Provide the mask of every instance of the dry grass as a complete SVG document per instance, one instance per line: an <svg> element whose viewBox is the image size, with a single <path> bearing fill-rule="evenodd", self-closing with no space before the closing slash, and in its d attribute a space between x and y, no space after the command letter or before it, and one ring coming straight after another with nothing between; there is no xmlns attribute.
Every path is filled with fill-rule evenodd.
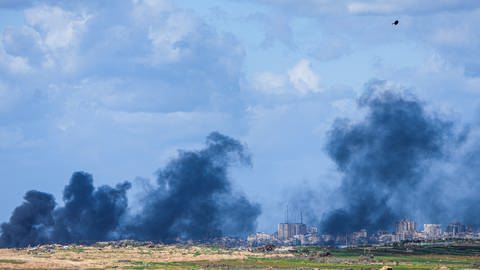
<svg viewBox="0 0 480 270"><path fill-rule="evenodd" d="M208 268L221 269L245 269L249 268L262 269L378 269L391 267L396 270L411 269L436 269L440 270L471 269L480 269L480 254L466 255L456 255L456 250L452 250L455 255L423 254L406 254L393 251L387 252L383 250L377 251L374 256L365 256L362 249L343 249L331 250L328 256L321 247L297 248L294 253L277 251L262 253L243 250L227 249L210 246L190 246L156 245L151 247L115 247L111 246L101 247L72 246L64 247L60 246L20 249L0 249L0 269L173 269L204 269Z"/></svg>
<svg viewBox="0 0 480 270"><path fill-rule="evenodd" d="M122 269L129 268L137 269L148 268L163 268L167 263L182 262L217 262L227 260L240 260L252 257L268 257L274 255L256 253L247 251L241 251L224 249L212 247L188 246L164 246L153 248L140 247L122 248L105 247L104 248L76 246L65 248L56 248L51 250L33 249L0 249L0 269L111 269L118 268ZM287 257L293 255L283 254Z"/></svg>

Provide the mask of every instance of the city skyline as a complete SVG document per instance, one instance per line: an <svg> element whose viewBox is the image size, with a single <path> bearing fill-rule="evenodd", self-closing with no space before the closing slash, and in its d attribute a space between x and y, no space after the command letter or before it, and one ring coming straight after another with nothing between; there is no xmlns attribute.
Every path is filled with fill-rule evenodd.
<svg viewBox="0 0 480 270"><path fill-rule="evenodd" d="M456 240L480 240L480 230L471 225L467 225L457 222L448 223L444 231L441 224L423 224L423 230L417 230L416 221L408 219L403 219L395 222L395 227L389 231L388 229L374 232L362 229L339 235L331 235L322 233L316 225L309 225L301 223L279 223L277 230L273 233L257 232L247 237L247 242L250 246L279 245L283 246L286 245L294 246L299 245L336 245L340 247L356 245L370 245L383 244L387 245L404 241L443 241L455 239Z"/></svg>

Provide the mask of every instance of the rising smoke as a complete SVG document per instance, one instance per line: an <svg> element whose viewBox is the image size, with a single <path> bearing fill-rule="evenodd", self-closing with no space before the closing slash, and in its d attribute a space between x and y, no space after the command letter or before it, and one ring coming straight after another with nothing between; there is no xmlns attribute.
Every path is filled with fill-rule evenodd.
<svg viewBox="0 0 480 270"><path fill-rule="evenodd" d="M324 232L334 234L342 234L362 229L373 231L392 228L394 222L400 218L408 217L412 209L408 209L409 201L414 200L413 195L426 176L429 167L432 162L444 159L448 153L449 146L458 141L454 133L454 126L451 122L426 111L424 104L410 94L378 89L385 87L385 83L376 81L370 84L365 93L359 100L359 106L367 110L367 116L359 122L353 122L345 119L336 121L328 135L326 148L329 155L343 174L342 182L338 192L339 198L343 201L344 207L328 212L322 222L322 228Z"/></svg>
<svg viewBox="0 0 480 270"><path fill-rule="evenodd" d="M158 240L170 242L180 239L206 240L210 238L218 237L225 233L232 235L244 234L253 231L255 227L255 221L260 212L259 206L251 203L241 195L233 194L230 182L227 175L228 169L233 163L250 164L250 159L244 148L238 141L215 132L207 137L206 148L199 151L183 151L163 169L158 172L158 188L153 190L148 194L145 206L135 219L135 223L128 227L128 231L133 233L134 237L143 240Z"/></svg>
<svg viewBox="0 0 480 270"><path fill-rule="evenodd" d="M55 200L53 195L33 190L27 192L24 198L25 202L14 210L9 222L2 224L2 234L0 238L0 247L15 247L41 244L53 242L58 243L64 243L85 242L103 240L112 238L121 218L127 210L127 203L126 192L130 187L130 183L126 182L118 185L114 188L107 186L102 186L96 189L94 188L92 175L84 172L75 172L63 192L65 205L55 209Z"/></svg>
<svg viewBox="0 0 480 270"><path fill-rule="evenodd" d="M147 193L140 212L133 216L128 211L127 191L132 186L128 181L112 187L108 186L94 187L92 175L84 172L75 172L63 193L64 206L55 208L56 204L53 195L36 191L28 191L24 197L25 202L15 209L9 221L1 225L0 247L17 247L49 243L71 243L88 242L126 238L167 242L190 239L195 240L206 240L224 235L244 235L255 230L256 219L260 213L260 206L249 201L243 195L233 192L227 170L234 164L250 165L250 157L240 142L216 132L212 132L207 138L206 147L198 151L181 151L178 157L170 161L165 168L158 171L158 186Z"/></svg>
<svg viewBox="0 0 480 270"><path fill-rule="evenodd" d="M63 194L63 199L66 205L58 209L54 214L55 222L52 238L56 242L64 243L84 241L89 241L109 239L113 238L115 231L119 224L121 218L126 212L128 206L126 192L132 185L128 182L120 183L114 188L107 186L102 186L96 189L93 187L93 179L90 174L82 172L75 172L72 177L69 184L65 188Z"/></svg>
<svg viewBox="0 0 480 270"><path fill-rule="evenodd" d="M8 223L3 223L1 226L2 234L0 238L0 247L12 247L34 245L45 243L49 241L49 230L54 224L52 213L55 207L55 201L53 196L49 194L32 190L33 191L28 191L24 197L25 202L15 209Z"/></svg>

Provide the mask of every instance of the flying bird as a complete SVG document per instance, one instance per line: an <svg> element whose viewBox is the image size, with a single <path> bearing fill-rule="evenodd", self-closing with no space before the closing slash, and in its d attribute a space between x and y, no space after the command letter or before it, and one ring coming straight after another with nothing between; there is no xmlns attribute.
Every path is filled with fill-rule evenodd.
<svg viewBox="0 0 480 270"><path fill-rule="evenodd" d="M396 20L391 24L393 25L397 25L400 23L398 22L400 21Z"/></svg>

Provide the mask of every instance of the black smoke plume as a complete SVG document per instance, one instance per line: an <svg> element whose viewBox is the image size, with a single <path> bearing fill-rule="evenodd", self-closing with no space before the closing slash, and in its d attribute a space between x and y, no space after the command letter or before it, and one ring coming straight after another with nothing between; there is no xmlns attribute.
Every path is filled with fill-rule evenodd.
<svg viewBox="0 0 480 270"><path fill-rule="evenodd" d="M155 240L170 242L180 239L206 240L227 234L232 235L241 235L253 231L255 227L255 221L260 212L259 206L251 203L242 195L234 194L228 176L228 168L235 163L242 164L250 164L250 158L242 145L238 141L215 132L207 136L206 147L198 151L182 151L177 158L170 161L167 166L158 172L158 187L149 193L143 209L135 219L135 223L127 228L135 237L141 240Z"/></svg>
<svg viewBox="0 0 480 270"><path fill-rule="evenodd" d="M337 120L329 133L326 148L329 155L335 162L338 168L344 175L338 194L339 199L343 200L344 207L328 212L322 222L322 228L324 232L334 234L342 234L365 228L372 232L381 229L391 229L394 222L400 218L407 217L409 213L405 207L417 187L423 180L430 162L444 158L448 151L447 147L454 140L453 124L425 110L424 104L408 93L400 93L392 91L382 91L378 89L386 86L381 82L374 82L368 87L366 92L359 100L359 105L367 110L367 115L363 120L356 122L345 120Z"/></svg>
<svg viewBox="0 0 480 270"><path fill-rule="evenodd" d="M65 188L63 194L65 206L56 208L54 197L50 194L33 190L26 193L23 204L15 209L9 222L1 225L2 233L0 237L0 247L15 247L51 243L66 243L89 242L102 240L113 239L115 231L119 224L121 217L126 213L127 207L126 191L130 188L130 183L126 182L118 185L114 188L107 186L102 186L96 189L93 185L93 179L90 174L83 172L74 172L69 184Z"/></svg>
<svg viewBox="0 0 480 270"><path fill-rule="evenodd" d="M63 193L64 207L58 209L55 213L55 224L52 237L55 242L66 243L84 241L95 241L108 239L112 239L121 217L125 214L128 206L126 192L132 185L128 182L120 183L114 188L107 186L102 186L96 189L93 187L93 179L90 174L82 172L75 172L72 177L69 184L65 188Z"/></svg>
<svg viewBox="0 0 480 270"><path fill-rule="evenodd" d="M1 226L0 247L14 247L32 245L42 244L49 241L49 231L53 224L53 220L52 213L55 207L55 201L53 196L49 194L32 190L33 191L28 191L24 197L24 203L15 209L8 223L3 223Z"/></svg>
<svg viewBox="0 0 480 270"><path fill-rule="evenodd" d="M227 170L234 164L250 165L250 157L240 142L216 132L212 132L207 138L206 147L198 151L180 151L178 157L170 161L165 168L158 171L158 186L146 194L140 212L133 216L128 213L127 191L132 187L128 181L112 187L108 186L94 187L92 175L84 172L75 172L63 193L64 206L55 208L56 204L52 195L36 191L26 192L24 203L15 209L8 223L1 224L0 247L18 247L48 243L88 243L99 241L126 238L167 242L179 240L207 240L224 235L241 236L254 231L260 210L259 206L248 201L244 196L233 191Z"/></svg>

